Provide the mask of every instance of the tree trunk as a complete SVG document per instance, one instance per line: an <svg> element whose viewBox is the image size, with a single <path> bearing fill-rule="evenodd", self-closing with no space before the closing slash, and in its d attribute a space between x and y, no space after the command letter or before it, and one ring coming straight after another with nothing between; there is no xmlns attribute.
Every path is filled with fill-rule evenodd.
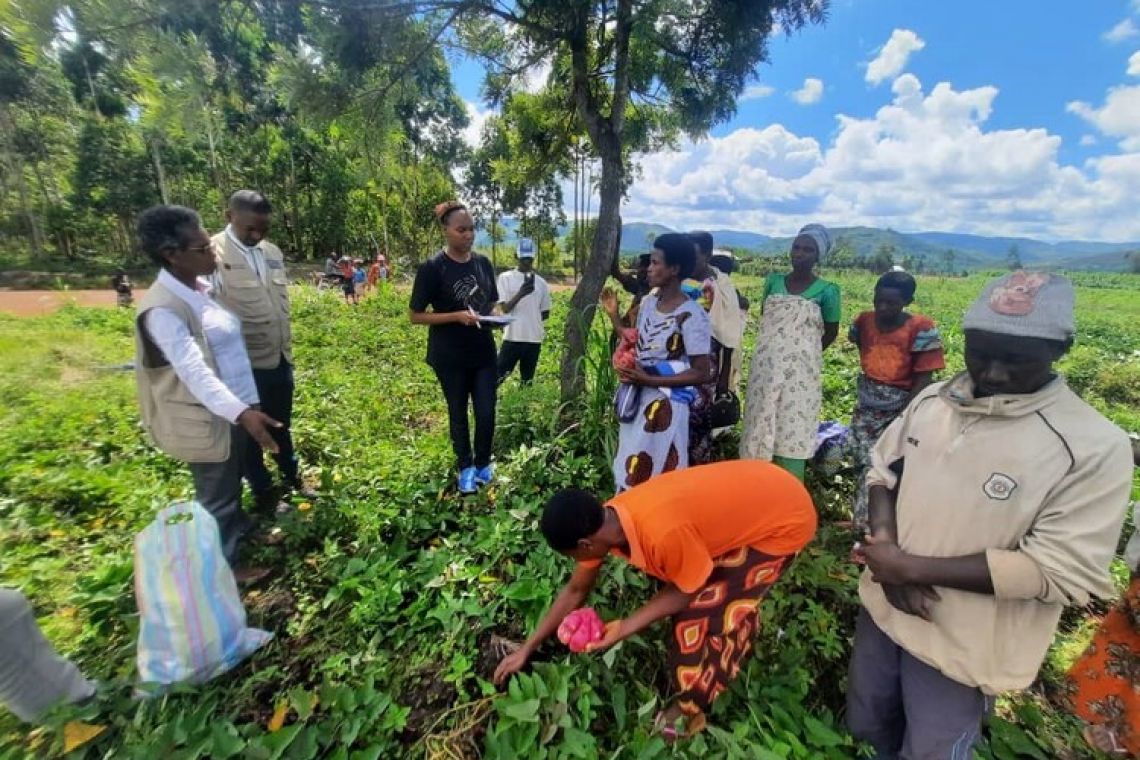
<svg viewBox="0 0 1140 760"><path fill-rule="evenodd" d="M492 260L493 268L498 272L497 253L498 217L498 214L497 209L492 211L491 218L491 232L492 254Z"/></svg>
<svg viewBox="0 0 1140 760"><path fill-rule="evenodd" d="M31 238L33 255L38 258L42 256L45 242L41 221L32 207L25 180L23 162L17 159L16 166L16 184L20 200L21 209L28 222Z"/></svg>
<svg viewBox="0 0 1140 760"><path fill-rule="evenodd" d="M151 156L153 164L155 168L158 187L161 200L164 205L170 205L170 196L164 168L159 147L159 140L156 138L146 140L151 150Z"/></svg>
<svg viewBox="0 0 1140 760"><path fill-rule="evenodd" d="M564 335L565 348L561 368L561 396L563 401L570 401L581 394L585 386L583 363L587 340L600 294L611 269L619 234L620 205L624 180L624 166L622 161L620 144L615 140L600 148L602 167L599 214L592 244L591 254L583 269L581 278L571 299Z"/></svg>

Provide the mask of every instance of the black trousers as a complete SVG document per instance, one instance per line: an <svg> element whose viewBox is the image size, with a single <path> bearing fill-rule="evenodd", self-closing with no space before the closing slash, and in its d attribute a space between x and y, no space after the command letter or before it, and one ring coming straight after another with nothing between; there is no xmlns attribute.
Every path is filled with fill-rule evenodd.
<svg viewBox="0 0 1140 760"><path fill-rule="evenodd" d="M534 378L542 344L536 343L508 341L504 340L500 348L498 358L498 383L502 384L514 370L516 365L520 365L521 383L530 384Z"/></svg>
<svg viewBox="0 0 1140 760"><path fill-rule="evenodd" d="M473 368L457 366L445 366L433 367L441 386L448 407L450 436L458 467L461 470L473 465L480 468L490 465L494 434L497 378L495 364L489 364L482 367ZM473 407L475 420L474 453L473 455L468 417L468 399Z"/></svg>
<svg viewBox="0 0 1140 760"><path fill-rule="evenodd" d="M254 369L253 374L260 401L260 409L270 417L282 423L285 427L269 430L279 448L279 452L273 456L283 481L290 485L298 479L298 465L290 430L293 404L294 384L293 366L282 357L277 367L272 369ZM255 496L265 493L272 487L273 479L266 466L264 452L258 443L250 438L246 453L244 474Z"/></svg>

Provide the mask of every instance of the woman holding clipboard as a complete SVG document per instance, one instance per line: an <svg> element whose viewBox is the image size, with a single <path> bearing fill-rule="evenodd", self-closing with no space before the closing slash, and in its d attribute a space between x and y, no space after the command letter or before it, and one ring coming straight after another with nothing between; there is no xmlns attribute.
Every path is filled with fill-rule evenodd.
<svg viewBox="0 0 1140 760"><path fill-rule="evenodd" d="M418 267L410 301L411 323L429 325L426 361L436 373L448 406L450 436L459 471L458 489L461 494L471 494L493 479L494 474L491 458L494 432L497 376L495 342L488 323L482 323L483 318L490 316L498 298L494 268L489 260L473 251L475 232L473 220L463 204L450 200L435 207L435 215L443 230L446 246ZM474 452L468 423L468 399L474 409L475 423Z"/></svg>

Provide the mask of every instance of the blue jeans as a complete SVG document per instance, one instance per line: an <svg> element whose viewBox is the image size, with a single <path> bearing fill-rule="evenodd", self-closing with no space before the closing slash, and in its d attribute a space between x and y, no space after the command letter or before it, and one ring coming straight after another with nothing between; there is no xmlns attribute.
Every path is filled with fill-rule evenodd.
<svg viewBox="0 0 1140 760"><path fill-rule="evenodd" d="M260 409L270 417L282 423L284 427L270 431L279 448L279 452L273 455L282 479L287 484L294 484L298 478L298 465L290 430L294 388L293 366L282 357L278 366L272 369L254 369L253 374L260 401ZM260 446L250 438L246 453L244 475L255 496L268 492L273 484L272 476L266 466L264 452Z"/></svg>

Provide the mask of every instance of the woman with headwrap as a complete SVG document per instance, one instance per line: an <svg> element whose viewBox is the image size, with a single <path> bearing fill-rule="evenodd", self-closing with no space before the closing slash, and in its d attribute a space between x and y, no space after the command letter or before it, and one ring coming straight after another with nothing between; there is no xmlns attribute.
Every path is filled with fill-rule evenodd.
<svg viewBox="0 0 1140 760"><path fill-rule="evenodd" d="M816 276L815 269L831 250L831 238L826 228L818 224L810 224L802 228L793 242L790 254L792 270L789 274L772 274L766 277L762 299L762 323L748 381L744 426L740 452L742 457L773 461L803 479L807 460L813 455L821 403L822 352L836 340L841 314L840 291L837 285Z"/></svg>

